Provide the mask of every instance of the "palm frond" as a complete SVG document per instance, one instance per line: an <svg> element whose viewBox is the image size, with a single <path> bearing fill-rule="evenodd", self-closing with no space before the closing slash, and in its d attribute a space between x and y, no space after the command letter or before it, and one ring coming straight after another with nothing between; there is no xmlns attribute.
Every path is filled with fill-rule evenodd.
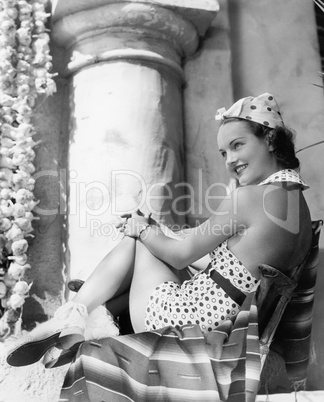
<svg viewBox="0 0 324 402"><path fill-rule="evenodd" d="M310 84L317 87L324 88L324 86L322 85L311 83Z"/></svg>
<svg viewBox="0 0 324 402"><path fill-rule="evenodd" d="M324 144L324 140L317 142L304 147L296 151L296 154L302 151L310 148L320 144Z"/></svg>
<svg viewBox="0 0 324 402"><path fill-rule="evenodd" d="M308 83L310 84L317 87L324 88L324 86L319 84L312 83ZM324 72L318 72L318 73L323 80L324 78Z"/></svg>

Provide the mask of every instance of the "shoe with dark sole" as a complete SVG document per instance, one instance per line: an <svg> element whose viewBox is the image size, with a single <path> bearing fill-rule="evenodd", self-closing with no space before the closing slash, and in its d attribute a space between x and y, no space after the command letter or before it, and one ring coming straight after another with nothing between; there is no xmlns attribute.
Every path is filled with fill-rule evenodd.
<svg viewBox="0 0 324 402"><path fill-rule="evenodd" d="M60 331L50 336L45 339L41 340L35 342L31 340L29 341L26 339L23 344L17 347L7 355L7 363L12 366L18 367L32 364L40 360L47 350L51 348L55 345L59 345L59 339Z"/></svg>
<svg viewBox="0 0 324 402"><path fill-rule="evenodd" d="M31 341L23 340L24 343L17 347L8 354L7 359L7 363L12 366L16 367L29 365L35 363L43 357L50 348L56 347L60 349L67 348L71 348L76 347L85 340L84 336L80 334L72 334L66 335L62 338L60 337L62 332L58 332L44 339L35 341L33 341L31 337Z"/></svg>
<svg viewBox="0 0 324 402"><path fill-rule="evenodd" d="M53 318L46 322L39 325L32 331L17 342L12 350L8 354L7 359L7 363L12 366L23 366L32 364L40 360L45 353L51 348L55 346L59 348L67 350L84 341L85 321L88 314L85 305L69 301L58 309L55 313Z"/></svg>
<svg viewBox="0 0 324 402"><path fill-rule="evenodd" d="M87 341L95 340L117 336L119 335L119 329L109 311L103 306L99 306L88 315L86 319L86 325L84 333L85 339ZM68 349L64 348L63 350L57 347L53 347L46 352L43 359L43 363L46 368L53 368L61 366L71 362L77 351L80 344L74 345Z"/></svg>

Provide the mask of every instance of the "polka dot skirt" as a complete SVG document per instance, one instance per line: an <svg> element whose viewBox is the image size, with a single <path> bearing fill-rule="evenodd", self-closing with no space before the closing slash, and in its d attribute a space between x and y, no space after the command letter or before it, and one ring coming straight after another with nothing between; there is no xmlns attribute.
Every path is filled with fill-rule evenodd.
<svg viewBox="0 0 324 402"><path fill-rule="evenodd" d="M145 329L149 331L161 328L169 325L174 326L180 326L186 324L199 324L203 332L213 331L222 321L230 319L237 314L239 310L239 306L228 296L224 290L211 279L210 274L214 269L231 281L232 284L241 290L246 292L251 290L257 281L242 264L229 250L225 241L211 253L211 259L212 269L201 271L181 285L171 281L165 282L156 288L151 296L146 310L145 321Z"/></svg>

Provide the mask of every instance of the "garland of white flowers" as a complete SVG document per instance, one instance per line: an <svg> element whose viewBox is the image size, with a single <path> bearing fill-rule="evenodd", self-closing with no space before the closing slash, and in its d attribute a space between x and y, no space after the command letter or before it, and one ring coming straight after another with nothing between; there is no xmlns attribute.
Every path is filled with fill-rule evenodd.
<svg viewBox="0 0 324 402"><path fill-rule="evenodd" d="M39 94L50 95L56 91L55 83L50 72L52 67L49 45L50 38L46 26L47 20L50 14L45 11L49 0L0 0L0 186L0 298L1 302L0 313L0 341L14 333L17 334L20 330L22 307L32 284L28 284L24 279L25 271L30 268L27 255L28 243L26 239L33 231L32 222L35 218L32 211L37 202L33 193L35 181L32 176L35 171L33 163L35 155L33 148L38 144L33 140L35 130L31 122L36 99Z"/></svg>

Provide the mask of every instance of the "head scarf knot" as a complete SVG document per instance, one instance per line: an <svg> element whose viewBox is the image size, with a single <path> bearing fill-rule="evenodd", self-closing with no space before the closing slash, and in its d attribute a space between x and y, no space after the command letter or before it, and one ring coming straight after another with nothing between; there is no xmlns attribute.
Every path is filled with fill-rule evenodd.
<svg viewBox="0 0 324 402"><path fill-rule="evenodd" d="M235 103L227 110L223 108L218 109L215 118L217 120L224 120L233 117L253 121L268 127L274 128L277 126L285 126L281 116L278 105L273 95L265 93L255 97L249 96L239 100Z"/></svg>

